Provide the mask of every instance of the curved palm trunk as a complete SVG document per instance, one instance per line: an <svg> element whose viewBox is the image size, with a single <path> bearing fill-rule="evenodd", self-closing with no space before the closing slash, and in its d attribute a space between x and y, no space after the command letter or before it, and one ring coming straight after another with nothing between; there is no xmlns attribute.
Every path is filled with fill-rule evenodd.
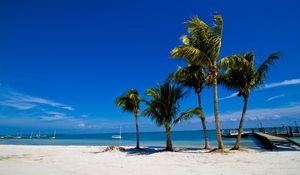
<svg viewBox="0 0 300 175"><path fill-rule="evenodd" d="M217 86L217 73L214 73L213 81L214 91L214 114L215 118L216 132L217 139L218 145L218 149L222 150L223 152L224 148L223 142L222 140L220 124L219 116L218 111L218 103Z"/></svg>
<svg viewBox="0 0 300 175"><path fill-rule="evenodd" d="M205 144L204 149L209 149L211 148L210 145L207 132L205 120L205 117L202 118L201 114L200 117L202 125L203 131L203 132L205 140ZM197 93L198 98L198 102L199 108L202 112L202 106L200 93Z"/></svg>
<svg viewBox="0 0 300 175"><path fill-rule="evenodd" d="M169 125L165 125L167 139L166 142L166 151L173 151L172 143L171 138L171 129Z"/></svg>
<svg viewBox="0 0 300 175"><path fill-rule="evenodd" d="M243 130L244 123L246 111L247 110L248 96L245 96L244 99L244 103L243 110L240 122L238 134L235 145L232 149L233 150L239 150L240 148L241 138Z"/></svg>
<svg viewBox="0 0 300 175"><path fill-rule="evenodd" d="M136 149L140 149L139 138L139 134L138 119L138 115L139 114L135 113L136 128Z"/></svg>

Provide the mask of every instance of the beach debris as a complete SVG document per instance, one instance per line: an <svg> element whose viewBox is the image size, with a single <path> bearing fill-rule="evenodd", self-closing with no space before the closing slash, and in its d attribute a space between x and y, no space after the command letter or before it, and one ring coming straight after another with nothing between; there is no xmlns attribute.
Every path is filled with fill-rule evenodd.
<svg viewBox="0 0 300 175"><path fill-rule="evenodd" d="M103 152L107 152L118 151L125 151L125 148L119 146L111 145L113 146L109 146L103 150Z"/></svg>

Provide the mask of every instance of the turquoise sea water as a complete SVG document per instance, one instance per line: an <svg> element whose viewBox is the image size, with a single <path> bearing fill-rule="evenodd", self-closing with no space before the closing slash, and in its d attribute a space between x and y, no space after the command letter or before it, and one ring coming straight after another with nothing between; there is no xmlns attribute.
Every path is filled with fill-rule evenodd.
<svg viewBox="0 0 300 175"><path fill-rule="evenodd" d="M36 139L37 138L31 139L27 138L17 139L0 139L0 144L5 144L28 145L92 145L101 146L114 145L131 146L135 146L136 141L136 137L135 133L122 133L123 140L115 140L111 139L112 134L113 135L117 133L108 134L106 133L104 134L92 134L70 135L62 135L58 134L55 139L44 138ZM174 148L175 147L200 148L204 145L203 131L176 131L171 133ZM141 132L140 135L140 144L143 146L154 146L156 147L165 146L165 141L166 137L164 132ZM262 146L259 141L251 136L247 138L242 138L242 146L248 148L261 148ZM211 145L215 147L217 144L215 130L209 130L208 133ZM226 147L232 147L235 142L235 138L223 138L224 143Z"/></svg>
<svg viewBox="0 0 300 175"><path fill-rule="evenodd" d="M291 139L298 143L300 144L300 137L295 137Z"/></svg>

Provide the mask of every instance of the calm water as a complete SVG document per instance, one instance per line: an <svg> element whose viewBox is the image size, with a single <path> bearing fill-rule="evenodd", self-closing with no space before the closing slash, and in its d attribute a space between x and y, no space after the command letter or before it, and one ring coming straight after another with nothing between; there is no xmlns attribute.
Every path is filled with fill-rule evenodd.
<svg viewBox="0 0 300 175"><path fill-rule="evenodd" d="M291 138L291 139L300 144L300 137L293 137L295 138Z"/></svg>
<svg viewBox="0 0 300 175"><path fill-rule="evenodd" d="M134 146L136 141L136 137L135 133L122 133L123 140L115 140L111 139L112 134L92 134L70 135L57 135L55 139L50 139L46 138L36 139L37 138L31 139L27 138L17 139L0 139L0 144L6 144L29 145L95 145L100 146L113 145ZM174 147L190 147L194 148L203 147L204 143L203 132L201 131L176 131L171 134ZM165 146L165 141L166 137L164 132L145 132L140 134L140 144L143 146ZM262 147L259 141L251 136L247 138L242 138L242 146L249 148L258 148ZM214 130L209 130L208 133L211 145L215 146L217 145L216 138ZM224 143L226 147L232 147L235 142L235 138L223 138Z"/></svg>

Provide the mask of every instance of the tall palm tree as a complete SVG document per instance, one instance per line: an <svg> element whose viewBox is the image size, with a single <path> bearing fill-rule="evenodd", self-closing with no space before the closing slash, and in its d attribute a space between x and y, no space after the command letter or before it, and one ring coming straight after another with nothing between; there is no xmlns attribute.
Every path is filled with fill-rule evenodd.
<svg viewBox="0 0 300 175"><path fill-rule="evenodd" d="M249 95L251 91L263 85L266 77L267 71L269 70L270 66L274 64L277 59L278 61L280 54L278 53L274 53L269 55L257 69L256 69L254 61L254 52L250 52L243 55L238 56L242 59L232 59L230 58L221 60L220 66L227 67L224 74L220 74L218 78L220 83L225 87L231 90L238 91L238 96L244 98L244 104L242 113L239 126L238 136L235 144L232 149L236 150L240 149L241 137L243 130Z"/></svg>
<svg viewBox="0 0 300 175"><path fill-rule="evenodd" d="M148 89L146 93L147 93L148 96L151 96L151 101L147 102L146 103L148 107L143 111L143 115L146 116L150 117L158 126L164 126L166 131L166 150L169 151L173 151L171 136L171 126L175 124L174 121L176 120L176 116L179 111L179 100L187 94L187 92L183 92L183 87L181 86L176 86L172 85L168 82L165 83L159 86L155 89L153 88Z"/></svg>
<svg viewBox="0 0 300 175"><path fill-rule="evenodd" d="M205 144L204 149L208 149L212 148L210 146L208 137L207 132L205 120L205 116L202 109L201 97L200 93L201 93L203 88L205 85L205 83L207 76L206 72L203 67L189 64L187 67L180 67L174 72L170 75L168 79L170 80L174 80L178 83L181 84L186 87L193 89L197 95L198 99L198 108L194 109L190 109L184 113L181 118L186 120L193 116L194 114L198 115L201 120L203 131L204 136L205 140Z"/></svg>
<svg viewBox="0 0 300 175"><path fill-rule="evenodd" d="M211 79L214 89L214 94L213 92L214 100L214 114L215 118L216 132L218 144L218 149L223 151L224 149L221 133L220 123L218 110L217 77L219 69L217 63L220 51L223 27L223 20L221 14L214 14L213 18L215 23L211 28L207 24L197 17L195 17L185 23L189 34L182 37L183 45L175 48L171 51L171 56L175 58L182 58L186 60L190 63L197 65L204 65L208 67L209 73L209 78Z"/></svg>
<svg viewBox="0 0 300 175"><path fill-rule="evenodd" d="M121 106L123 112L133 112L134 114L136 125L136 149L140 149L139 136L138 116L139 113L140 103L140 102L144 100L140 97L139 96L138 91L134 89L132 89L128 91L128 92L121 96L117 98L116 102L114 103L118 106Z"/></svg>

